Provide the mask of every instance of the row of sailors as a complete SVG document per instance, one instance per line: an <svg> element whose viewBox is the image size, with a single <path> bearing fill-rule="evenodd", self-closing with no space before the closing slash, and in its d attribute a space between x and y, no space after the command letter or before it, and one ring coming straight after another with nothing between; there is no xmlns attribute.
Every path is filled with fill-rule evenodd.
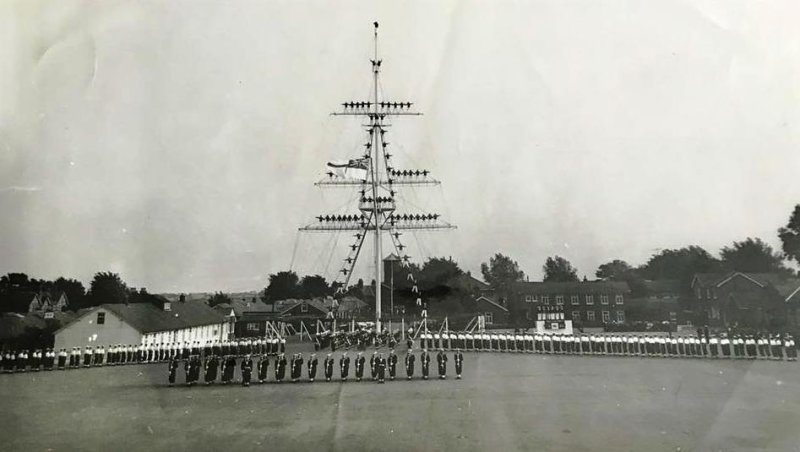
<svg viewBox="0 0 800 452"><path fill-rule="evenodd" d="M231 355L222 358L212 355L203 360L196 354L187 359L173 358L168 367L168 381L170 386L176 383L178 370L183 360L185 384L191 386L199 382L202 373L203 382L207 385L215 383L219 377L224 385L235 381L236 368L240 369L241 385L249 386L255 373L255 379L262 384L268 381L270 362L269 355L253 355L247 354L237 364L237 356ZM368 362L372 381L384 384L387 371L391 382L397 377L398 356L391 349L387 357L375 351ZM274 381L279 384L285 379L288 364L291 382L299 382L302 378L305 361L301 353L294 354L288 362L284 353L279 353L274 362ZM338 362L340 381L345 382L349 380L351 359L345 351L339 358ZM366 357L360 351L353 360L355 380L360 382L365 376ZM315 382L319 363L316 353L312 353L305 364L308 382ZM330 382L334 377L334 369L337 361L328 353L322 363L325 381ZM440 349L436 356L439 378L446 380L448 355ZM407 381L414 377L416 357L410 349L404 359L405 370ZM423 350L420 355L421 376L425 380L429 379L431 357L427 350ZM463 367L463 355L460 350L456 350L453 357L457 379L461 379Z"/></svg>
<svg viewBox="0 0 800 452"><path fill-rule="evenodd" d="M461 349L471 351L497 351L568 354L617 355L636 356L707 357L765 359L797 361L797 352L795 341L791 335L766 337L736 336L729 338L725 336L705 338L687 337L610 335L564 335L560 334L452 333L422 333L420 337L421 345L428 348Z"/></svg>
<svg viewBox="0 0 800 452"><path fill-rule="evenodd" d="M243 356L249 354L268 354L275 355L285 352L286 340L274 338L236 341L207 341L202 344L198 341L190 342L144 345L114 345L107 347L74 347L69 351L64 347L56 353L53 349L39 350L29 353L26 349L18 352L10 350L0 353L0 368L5 372L21 372L29 369L31 371L73 368L146 363L165 362L174 358L187 359L192 356Z"/></svg>

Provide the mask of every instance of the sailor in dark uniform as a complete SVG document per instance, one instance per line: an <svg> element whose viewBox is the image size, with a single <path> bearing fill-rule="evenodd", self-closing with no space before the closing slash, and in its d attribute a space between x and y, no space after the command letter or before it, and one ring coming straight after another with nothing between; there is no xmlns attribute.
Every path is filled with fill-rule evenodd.
<svg viewBox="0 0 800 452"><path fill-rule="evenodd" d="M170 361L168 368L168 382L169 386L173 386L175 384L177 371L180 362L176 359Z"/></svg>
<svg viewBox="0 0 800 452"><path fill-rule="evenodd" d="M405 365L407 377L408 381L412 379L414 372L414 366L416 357L413 354L413 350L409 350L405 358Z"/></svg>
<svg viewBox="0 0 800 452"><path fill-rule="evenodd" d="M297 371L296 361L297 359L297 353L294 353L289 360L290 376L293 382L296 382L295 377L296 379Z"/></svg>
<svg viewBox="0 0 800 452"><path fill-rule="evenodd" d="M396 376L396 370L398 358L393 349L391 349L388 358L388 365L389 377L391 381L394 381Z"/></svg>
<svg viewBox="0 0 800 452"><path fill-rule="evenodd" d="M44 357L44 371L52 371L54 367L55 363L56 356L55 351L51 349L46 349Z"/></svg>
<svg viewBox="0 0 800 452"><path fill-rule="evenodd" d="M347 356L347 352L345 351L340 358L339 364L340 366L340 374L341 380L346 382L349 375L350 358Z"/></svg>
<svg viewBox="0 0 800 452"><path fill-rule="evenodd" d="M192 381L193 371L191 362L192 361L188 359L184 361L185 382L186 386L190 386L194 382Z"/></svg>
<svg viewBox="0 0 800 452"><path fill-rule="evenodd" d="M381 352L378 357L376 361L377 373L377 379L379 383L385 383L386 359Z"/></svg>
<svg viewBox="0 0 800 452"><path fill-rule="evenodd" d="M215 382L217 378L217 374L219 366L219 357L212 355L207 357L205 363L204 383L207 385L211 384Z"/></svg>
<svg viewBox="0 0 800 452"><path fill-rule="evenodd" d="M316 376L318 364L318 360L315 353L312 353L309 359L307 364L308 370L308 377L310 382L314 382Z"/></svg>
<svg viewBox="0 0 800 452"><path fill-rule="evenodd" d="M333 372L334 361L329 352L326 357L324 361L324 373L326 381L330 382L332 378Z"/></svg>
<svg viewBox="0 0 800 452"><path fill-rule="evenodd" d="M441 348L437 355L437 360L439 376L440 379L444 379L446 378L447 356Z"/></svg>
<svg viewBox="0 0 800 452"><path fill-rule="evenodd" d="M30 370L36 372L40 371L41 363L41 353L39 349L35 350L31 353L30 366Z"/></svg>
<svg viewBox="0 0 800 452"><path fill-rule="evenodd" d="M90 346L86 346L84 350L83 363L83 367L87 368L91 366L92 362L92 349Z"/></svg>
<svg viewBox="0 0 800 452"><path fill-rule="evenodd" d="M59 351L57 359L57 369L60 370L64 370L66 366L67 360L68 355L67 354L66 349L63 348Z"/></svg>
<svg viewBox="0 0 800 452"><path fill-rule="evenodd" d="M227 355L224 359L222 370L222 383L227 384L231 382L234 378L235 369L236 365L236 357L233 355Z"/></svg>
<svg viewBox="0 0 800 452"><path fill-rule="evenodd" d="M10 373L14 371L16 355L14 350L7 350L4 356L3 365L3 373Z"/></svg>
<svg viewBox="0 0 800 452"><path fill-rule="evenodd" d="M22 350L17 353L15 363L16 366L15 371L18 372L25 372L27 368L28 355L27 350Z"/></svg>
<svg viewBox="0 0 800 452"><path fill-rule="evenodd" d="M285 373L287 364L287 360L284 353L280 353L276 361L276 367L275 371L276 377L276 382L281 383L285 377Z"/></svg>
<svg viewBox="0 0 800 452"><path fill-rule="evenodd" d="M360 381L363 377L365 363L365 359L362 352L358 352L357 356L355 360L355 371L356 381Z"/></svg>
<svg viewBox="0 0 800 452"><path fill-rule="evenodd" d="M371 370L370 368L371 373L371 377L373 381L377 380L377 360L378 358L377 351L374 351L372 356L371 357L370 362Z"/></svg>
<svg viewBox="0 0 800 452"><path fill-rule="evenodd" d="M422 375L424 380L427 380L429 373L430 357L426 350L423 349L420 358L422 370Z"/></svg>
<svg viewBox="0 0 800 452"><path fill-rule="evenodd" d="M454 362L455 366L456 376L457 379L461 379L462 370L463 366L463 355L461 351L457 349L455 353L454 354Z"/></svg>
<svg viewBox="0 0 800 452"><path fill-rule="evenodd" d="M296 382L301 378L304 360L302 354L298 353L295 361L297 369L296 372L296 377L293 377L293 381Z"/></svg>
<svg viewBox="0 0 800 452"><path fill-rule="evenodd" d="M241 367L242 381L242 386L248 387L250 384L253 366L253 362L250 354L247 354L242 360L240 367Z"/></svg>
<svg viewBox="0 0 800 452"><path fill-rule="evenodd" d="M797 361L797 350L794 339L789 333L784 336L783 342L784 350L788 361Z"/></svg>
<svg viewBox="0 0 800 452"><path fill-rule="evenodd" d="M774 335L770 340L771 354L773 360L783 360L783 351L782 342L779 335Z"/></svg>
<svg viewBox="0 0 800 452"><path fill-rule="evenodd" d="M269 362L269 358L265 355L261 355L257 367L257 372L259 383L262 384L267 380L268 376Z"/></svg>

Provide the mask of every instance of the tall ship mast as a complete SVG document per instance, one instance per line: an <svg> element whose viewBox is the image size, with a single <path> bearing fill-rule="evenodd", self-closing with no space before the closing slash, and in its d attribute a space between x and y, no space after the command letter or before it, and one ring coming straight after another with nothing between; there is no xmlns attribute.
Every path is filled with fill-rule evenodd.
<svg viewBox="0 0 800 452"><path fill-rule="evenodd" d="M422 305L422 295L409 264L410 259L401 240L404 231L455 229L454 225L445 222L438 213L398 211L398 191L409 186L432 186L441 185L439 181L431 177L428 170L397 169L392 162L387 133L392 118L403 116L421 116L419 112L414 111L412 102L381 98L378 91L382 61L378 55L378 23L374 21L374 56L371 62L373 85L371 98L366 100L354 100L343 102L341 110L331 114L335 116L354 116L363 119L366 124L362 124L367 134L363 154L347 161L328 163L329 170L326 177L314 184L321 188L356 188L360 190L357 212L352 214L318 215L313 223L298 229L302 232L354 232L354 240L333 284L336 289L335 298L341 298L347 289L366 237L371 234L374 241L375 301L376 329L381 331L383 241L386 235L390 239L392 248L400 258L400 265L407 273L418 306Z"/></svg>

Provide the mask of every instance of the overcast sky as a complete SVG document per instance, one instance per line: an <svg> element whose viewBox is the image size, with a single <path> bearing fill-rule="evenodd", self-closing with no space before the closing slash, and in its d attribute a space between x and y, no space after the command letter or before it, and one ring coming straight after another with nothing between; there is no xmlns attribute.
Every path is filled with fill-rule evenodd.
<svg viewBox="0 0 800 452"><path fill-rule="evenodd" d="M388 136L397 168L427 168L444 183L439 188L407 190L401 197L412 207L443 213L458 229L452 232L405 235L414 259L450 255L473 273L496 251L511 255L531 278L539 278L545 257L560 254L591 278L599 264L618 257L638 265L659 249L698 244L715 253L730 242L757 235L779 249L776 233L800 198L800 1L461 1L457 2L203 1L34 1L0 1L0 274L18 270L39 278L75 277L87 284L95 271L117 271L129 285L156 291L239 290L263 288L268 274L287 268L334 277L351 236L299 236L296 230L322 212L348 212L349 192L322 192L314 186L328 160L357 157L366 138L357 121L328 116L342 101L363 99L369 94L372 21L379 20L384 92L391 99L414 101L425 116L396 121Z"/></svg>

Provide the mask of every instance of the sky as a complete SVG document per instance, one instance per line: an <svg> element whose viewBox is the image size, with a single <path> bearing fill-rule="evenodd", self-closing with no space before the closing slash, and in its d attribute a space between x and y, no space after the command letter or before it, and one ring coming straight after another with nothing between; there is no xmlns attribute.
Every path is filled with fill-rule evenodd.
<svg viewBox="0 0 800 452"><path fill-rule="evenodd" d="M409 206L443 214L458 230L405 235L413 260L449 255L477 276L481 264L498 251L514 258L533 281L547 256L562 255L590 279L601 263L618 258L637 266L662 249L698 244L713 253L736 240L757 236L780 249L776 233L800 199L800 36L796 26L800 5L796 0L647 1L634 0L446 1L16 1L0 0L0 274L21 271L38 278L74 277L88 284L95 271L117 271L129 285L159 292L261 289L269 274L286 269L335 277L352 236L302 235L296 231L322 212L354 213L351 191L323 191L312 184L323 176L326 161L360 156L365 135L357 120L329 116L344 101L365 99L371 89L372 22L380 22L381 90L388 98L412 101L424 116L395 120L388 136L397 168L428 168L443 185L404 191L399 199ZM358 272L370 274L368 258Z"/></svg>

